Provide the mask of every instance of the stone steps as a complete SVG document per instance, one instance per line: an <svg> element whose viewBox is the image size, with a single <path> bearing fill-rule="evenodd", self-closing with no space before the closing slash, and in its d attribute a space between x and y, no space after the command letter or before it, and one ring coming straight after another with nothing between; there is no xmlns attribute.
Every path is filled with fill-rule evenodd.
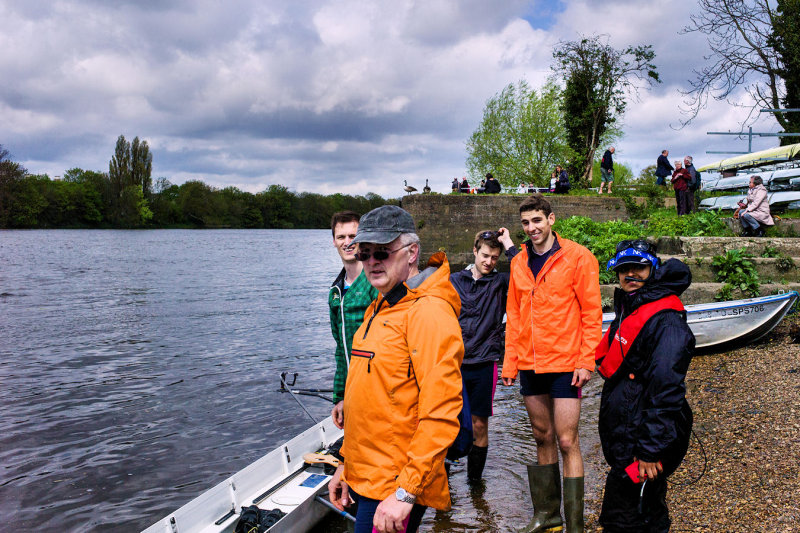
<svg viewBox="0 0 800 533"><path fill-rule="evenodd" d="M714 302L717 293L723 285L722 283L693 282L681 297L682 302L687 305ZM785 284L773 283L760 285L760 296L764 296L774 294L781 292L795 291L800 292L800 282L796 282ZM614 290L617 285L601 285L601 295L605 303L613 299ZM734 292L734 299L741 299L746 297ZM605 309L605 311L610 311L610 309Z"/></svg>
<svg viewBox="0 0 800 533"><path fill-rule="evenodd" d="M665 237L657 240L659 254L668 255L682 255L690 258L697 257L710 257L724 253L728 250L744 248L749 253L757 257L762 255L768 247L786 256L793 257L800 257L800 239L788 237L773 238L739 237Z"/></svg>
<svg viewBox="0 0 800 533"><path fill-rule="evenodd" d="M796 257L785 257L775 258L753 257L747 259L754 264L759 276L759 281L763 283L771 281L775 283L788 282L800 282L800 256ZM716 278L712 267L713 257L697 256L693 257L660 255L662 261L672 257L682 261L691 269L693 282L715 282Z"/></svg>

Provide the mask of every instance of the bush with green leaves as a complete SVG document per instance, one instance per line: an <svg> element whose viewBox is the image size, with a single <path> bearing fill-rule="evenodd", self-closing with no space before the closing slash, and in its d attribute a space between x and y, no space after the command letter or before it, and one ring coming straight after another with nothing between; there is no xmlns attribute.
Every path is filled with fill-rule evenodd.
<svg viewBox="0 0 800 533"><path fill-rule="evenodd" d="M645 228L639 223L618 221L602 222L596 222L587 217L575 216L566 219L561 219L556 221L554 228L560 235L576 242L586 247L593 253L600 263L600 283L612 283L617 280L612 271L605 270L605 266L609 259L613 258L616 246L621 240L643 238Z"/></svg>
<svg viewBox="0 0 800 533"><path fill-rule="evenodd" d="M724 218L719 212L712 210L704 210L677 217L674 210L669 208L663 208L652 211L649 215L647 223L647 233L656 236L689 236L693 237L706 236L733 236L733 233L726 224Z"/></svg>
<svg viewBox="0 0 800 533"><path fill-rule="evenodd" d="M574 241L588 248L596 257L600 264L600 283L613 283L617 281L613 273L605 270L606 262L614 256L617 244L622 240L682 236L728 236L733 235L717 212L705 211L679 217L670 209L661 209L653 212L647 223L617 221L597 222L587 217L575 216L565 219L557 219L554 228L559 235Z"/></svg>
<svg viewBox="0 0 800 533"><path fill-rule="evenodd" d="M754 297L759 295L760 286L758 273L753 262L749 259L753 256L747 252L745 248L728 250L725 254L714 256L711 265L714 272L716 281L725 283L717 294L717 300L728 300L732 299L734 291L738 291L746 297Z"/></svg>

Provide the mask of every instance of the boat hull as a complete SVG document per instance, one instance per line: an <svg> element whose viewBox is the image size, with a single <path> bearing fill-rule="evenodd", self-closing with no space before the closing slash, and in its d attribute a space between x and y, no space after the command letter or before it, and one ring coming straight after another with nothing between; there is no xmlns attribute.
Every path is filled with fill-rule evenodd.
<svg viewBox="0 0 800 533"><path fill-rule="evenodd" d="M695 337L697 350L709 351L741 346L758 340L773 330L789 311L798 299L798 293L793 291L782 294L732 301L690 305L686 306L687 322ZM603 332L605 332L614 318L614 313L603 313Z"/></svg>
<svg viewBox="0 0 800 533"><path fill-rule="evenodd" d="M332 419L328 418L308 429L191 501L146 529L143 533L214 533L233 532L242 507L253 505L265 510L279 509L287 514L268 531L275 533L298 533L308 531L329 512L328 508L313 500L317 495L327 493L327 485L331 476L325 472L323 465L306 465L303 459L304 454L326 449L342 436L343 432L334 425Z"/></svg>

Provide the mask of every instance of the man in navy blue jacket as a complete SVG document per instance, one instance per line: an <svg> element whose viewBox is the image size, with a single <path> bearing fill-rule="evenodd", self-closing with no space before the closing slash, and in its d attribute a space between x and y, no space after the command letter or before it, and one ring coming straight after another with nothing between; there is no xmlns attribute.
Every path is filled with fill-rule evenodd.
<svg viewBox="0 0 800 533"><path fill-rule="evenodd" d="M672 175L674 168L668 159L669 152L666 148L657 159L657 167L655 171L657 178L656 185L666 186L665 178Z"/></svg>
<svg viewBox="0 0 800 533"><path fill-rule="evenodd" d="M473 251L476 262L466 269L452 274L450 279L461 300L461 312L459 318L465 350L461 371L472 416L474 442L468 457L468 482L475 483L480 482L486 460L488 448L488 420L492 413L492 404L498 376L497 371L498 361L504 353L504 326L503 319L505 312L509 278L508 273L498 273L495 269L502 249L510 261L518 252L505 227L496 231L482 231L476 235Z"/></svg>

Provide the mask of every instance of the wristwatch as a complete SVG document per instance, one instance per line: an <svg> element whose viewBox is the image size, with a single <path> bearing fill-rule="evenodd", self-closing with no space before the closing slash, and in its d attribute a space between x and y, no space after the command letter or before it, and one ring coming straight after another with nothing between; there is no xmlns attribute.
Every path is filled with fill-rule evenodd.
<svg viewBox="0 0 800 533"><path fill-rule="evenodd" d="M395 491L395 497L397 500L405 503L414 504L416 500L416 496L407 492L404 488L400 487Z"/></svg>

